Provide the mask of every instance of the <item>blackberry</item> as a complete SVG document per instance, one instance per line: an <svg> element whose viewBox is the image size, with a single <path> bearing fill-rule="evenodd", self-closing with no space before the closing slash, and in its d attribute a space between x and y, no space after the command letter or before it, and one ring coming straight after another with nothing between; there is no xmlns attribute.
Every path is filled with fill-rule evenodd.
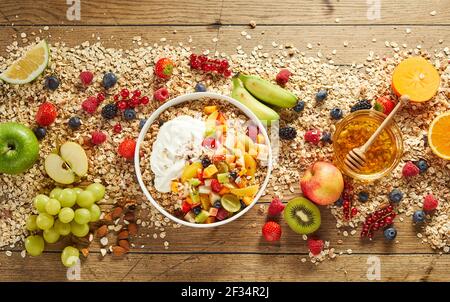
<svg viewBox="0 0 450 302"><path fill-rule="evenodd" d="M330 144L332 143L331 134L332 133L326 132L325 132L322 134L321 141L325 143L330 143Z"/></svg>
<svg viewBox="0 0 450 302"><path fill-rule="evenodd" d="M279 129L279 135L281 139L287 140L291 140L295 138L297 134L295 128L291 127L284 127Z"/></svg>
<svg viewBox="0 0 450 302"><path fill-rule="evenodd" d="M81 126L81 122L79 118L80 117L74 116L70 118L68 122L69 127L74 130L79 128Z"/></svg>
<svg viewBox="0 0 450 302"><path fill-rule="evenodd" d="M204 157L201 161L203 168L205 168L209 166L210 164L211 166L211 161L208 157Z"/></svg>
<svg viewBox="0 0 450 302"><path fill-rule="evenodd" d="M134 109L130 108L129 108L124 111L123 115L124 119L129 121L135 119L136 117L136 113Z"/></svg>
<svg viewBox="0 0 450 302"><path fill-rule="evenodd" d="M59 86L59 79L54 76L47 76L44 83L45 87L53 91L57 89Z"/></svg>
<svg viewBox="0 0 450 302"><path fill-rule="evenodd" d="M305 106L305 102L303 101L299 101L293 108L294 111L298 113L303 111Z"/></svg>
<svg viewBox="0 0 450 302"><path fill-rule="evenodd" d="M341 119L343 116L343 111L339 108L334 108L330 111L330 115L332 119L337 120Z"/></svg>
<svg viewBox="0 0 450 302"><path fill-rule="evenodd" d="M356 104L351 107L351 112L355 112L355 111L367 109L371 109L372 107L371 103L369 101L365 99L358 101Z"/></svg>
<svg viewBox="0 0 450 302"><path fill-rule="evenodd" d="M114 118L117 114L118 109L116 105L117 104L106 104L102 109L101 113L102 117L106 119L110 119Z"/></svg>

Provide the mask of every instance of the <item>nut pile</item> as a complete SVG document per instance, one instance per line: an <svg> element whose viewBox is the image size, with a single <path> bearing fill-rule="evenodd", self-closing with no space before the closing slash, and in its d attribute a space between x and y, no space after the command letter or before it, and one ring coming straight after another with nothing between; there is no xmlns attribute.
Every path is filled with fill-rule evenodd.
<svg viewBox="0 0 450 302"><path fill-rule="evenodd" d="M141 209L139 216L131 220L125 218L128 212L117 218L129 222L118 233L117 242L110 242L113 254L120 254L129 248L128 237L131 225L141 226L138 237L164 238L168 227L178 228L147 204L135 179L133 164L117 155L117 146L126 137L136 138L139 132L139 120L149 116L161 103L152 101L137 113L137 119L122 124L122 131L115 134L113 121L105 121L99 114L87 116L81 112L81 102L101 90L100 77L104 72L111 71L118 75L118 84L107 92L108 101L123 87L131 87L151 96L159 87L159 83L154 80L153 67L158 58L164 56L171 57L177 65L172 77L165 84L172 97L194 91L196 83L204 82L209 90L228 95L232 89L229 79L218 77L214 78L190 71L189 60L192 51L189 46L153 45L144 45L132 50L105 48L99 43L85 42L71 49L62 43L54 43L51 48L52 60L44 75L33 83L17 87L4 84L0 86L0 122L17 121L32 127L38 105L49 99L62 110L41 143L40 160L24 174L18 176L0 175L0 246L13 247L23 239L25 219L30 214L32 197L52 186L52 181L44 175L43 158L62 142L70 140L85 144L89 133L101 129L108 137L101 147L86 145L90 168L87 181L98 181L107 185L104 207L114 206L113 214L120 206L116 202L129 198L136 200ZM266 194L282 198L298 192L299 177L308 166L318 160L332 160L332 146L322 141L318 145L306 143L303 138L306 131L319 128L323 132L334 133L336 120L330 119L330 109L341 107L344 115L349 113L351 107L360 99L371 100L389 91L390 76L396 64L405 56L421 54L430 59L441 72L441 89L435 98L423 105L409 105L395 118L404 134L405 153L402 162L391 175L369 185L355 182L353 187L356 192L363 190L370 194L370 202L362 203L355 201L359 213L349 221L345 219L339 207L331 206L331 210L337 220L337 227L348 226L355 228L363 221L366 214L372 212L388 198L387 194L395 187L401 188L405 196L399 207L399 212L411 216L415 209L422 206L423 196L432 193L443 201L430 222L424 227L420 238L435 248L442 248L448 251L450 244L450 205L447 201L450 197L450 164L434 156L422 140L431 120L439 113L449 110L450 54L446 49L426 54L420 47L395 51L392 57L381 59L371 51L366 63L350 66L338 66L326 63L319 58L306 57L296 48L290 45L288 53L282 46L272 56L261 52L262 46L258 45L251 53L246 53L238 45L236 54L219 56L227 58L234 73L240 71L261 76L268 79L274 79L281 68L288 68L292 73L286 88L296 94L305 103L303 111L281 110L281 128L288 125L296 128L297 136L294 140L281 142L279 146L279 156ZM412 180L402 178L401 168L406 161L416 160L425 157L430 167L426 173ZM15 42L7 48L9 56L0 58L0 70L4 68L23 53L24 49ZM59 74L61 85L55 92L42 89L42 78L52 74ZM78 76L82 70L94 71L94 84L88 87L80 87ZM84 119L78 131L72 131L67 125L67 120L76 113ZM324 89L328 92L327 99L319 104L315 98L317 92ZM115 228L114 218L108 228ZM164 241L164 247L168 248L170 242Z"/></svg>

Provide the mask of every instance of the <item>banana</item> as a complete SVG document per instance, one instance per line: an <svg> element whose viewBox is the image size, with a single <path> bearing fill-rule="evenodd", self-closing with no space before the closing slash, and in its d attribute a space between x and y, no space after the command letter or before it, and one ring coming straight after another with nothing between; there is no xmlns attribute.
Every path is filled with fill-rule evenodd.
<svg viewBox="0 0 450 302"><path fill-rule="evenodd" d="M290 92L278 86L260 78L256 76L245 75L240 73L238 76L243 83L245 88L255 97L266 103L280 107L285 108L290 108L296 105L297 101L297 97Z"/></svg>
<svg viewBox="0 0 450 302"><path fill-rule="evenodd" d="M235 99L247 107L263 122L269 122L275 120L279 120L279 116L277 112L265 105L260 102L249 93L242 85L241 81L237 77L233 77L232 81L233 83L233 87L231 97Z"/></svg>

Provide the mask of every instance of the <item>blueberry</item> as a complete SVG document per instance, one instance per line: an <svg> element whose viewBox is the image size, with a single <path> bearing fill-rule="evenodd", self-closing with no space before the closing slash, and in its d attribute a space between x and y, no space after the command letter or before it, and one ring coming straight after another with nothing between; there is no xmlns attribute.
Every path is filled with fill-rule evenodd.
<svg viewBox="0 0 450 302"><path fill-rule="evenodd" d="M78 116L74 116L70 118L68 122L69 127L74 130L79 128L81 125L81 121Z"/></svg>
<svg viewBox="0 0 450 302"><path fill-rule="evenodd" d="M243 209L247 206L246 205L243 201L244 200L240 200L241 208L242 209Z"/></svg>
<svg viewBox="0 0 450 302"><path fill-rule="evenodd" d="M238 177L238 173L235 171L231 171L233 172L230 172L229 176L234 180Z"/></svg>
<svg viewBox="0 0 450 302"><path fill-rule="evenodd" d="M33 131L37 139L40 140L44 138L46 134L46 129L42 127L38 127L33 130Z"/></svg>
<svg viewBox="0 0 450 302"><path fill-rule="evenodd" d="M364 191L362 191L358 193L358 200L363 203L367 202L369 198L369 193Z"/></svg>
<svg viewBox="0 0 450 302"><path fill-rule="evenodd" d="M195 87L195 91L198 92L205 92L207 91L206 86L202 83L197 83Z"/></svg>
<svg viewBox="0 0 450 302"><path fill-rule="evenodd" d="M294 111L298 113L303 111L305 107L305 102L303 101L299 101L293 108Z"/></svg>
<svg viewBox="0 0 450 302"><path fill-rule="evenodd" d="M339 198L334 204L339 207L342 207L343 203L344 200L342 196L339 197Z"/></svg>
<svg viewBox="0 0 450 302"><path fill-rule="evenodd" d="M59 87L59 80L54 76L48 76L47 78L46 76L45 82L44 84L46 88L54 91L55 90Z"/></svg>
<svg viewBox="0 0 450 302"><path fill-rule="evenodd" d="M425 214L423 210L418 210L414 212L413 217L413 222L416 223L420 223L424 221L425 219Z"/></svg>
<svg viewBox="0 0 450 302"><path fill-rule="evenodd" d="M388 195L389 200L393 203L398 204L403 198L403 194L400 190L396 188L397 189L393 189Z"/></svg>
<svg viewBox="0 0 450 302"><path fill-rule="evenodd" d="M330 115L332 119L337 120L341 119L343 116L343 111L339 108L334 108L330 111Z"/></svg>
<svg viewBox="0 0 450 302"><path fill-rule="evenodd" d="M213 207L218 209L222 207L221 204L222 203L218 200L214 202Z"/></svg>
<svg viewBox="0 0 450 302"><path fill-rule="evenodd" d="M195 215L197 215L201 212L201 208L202 207L198 206L194 208L193 207L193 211Z"/></svg>
<svg viewBox="0 0 450 302"><path fill-rule="evenodd" d="M425 173L427 171L428 167L428 166L427 162L423 159L419 159L419 160L413 163L419 168L420 172L421 173Z"/></svg>
<svg viewBox="0 0 450 302"><path fill-rule="evenodd" d="M145 119L141 119L139 123L139 129L142 129L144 126L147 120Z"/></svg>
<svg viewBox="0 0 450 302"><path fill-rule="evenodd" d="M136 117L136 113L134 109L130 108L129 108L125 110L123 114L124 118L129 121L135 119Z"/></svg>
<svg viewBox="0 0 450 302"><path fill-rule="evenodd" d="M204 157L201 161L201 163L203 167L204 168L209 167L207 166L211 165L211 161L208 157Z"/></svg>
<svg viewBox="0 0 450 302"><path fill-rule="evenodd" d="M323 132L321 139L322 142L327 143L332 143L331 134L328 132Z"/></svg>
<svg viewBox="0 0 450 302"><path fill-rule="evenodd" d="M316 101L320 102L326 99L327 95L327 90L325 89L321 89L317 92L316 97Z"/></svg>
<svg viewBox="0 0 450 302"><path fill-rule="evenodd" d="M384 230L384 237L388 240L392 240L396 238L397 232L395 228L391 227Z"/></svg>
<svg viewBox="0 0 450 302"><path fill-rule="evenodd" d="M105 89L108 89L114 86L117 82L117 78L115 74L111 72L104 74L103 81L103 85Z"/></svg>

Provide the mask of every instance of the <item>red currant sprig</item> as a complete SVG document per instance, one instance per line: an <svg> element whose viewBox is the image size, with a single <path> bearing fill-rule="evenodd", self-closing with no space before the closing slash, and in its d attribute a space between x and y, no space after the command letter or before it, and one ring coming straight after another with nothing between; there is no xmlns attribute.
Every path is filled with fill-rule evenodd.
<svg viewBox="0 0 450 302"><path fill-rule="evenodd" d="M366 217L361 233L361 237L367 237L370 239L372 239L374 235L374 232L385 227L391 225L394 221L395 216L396 218L396 213L394 212L394 208L392 205L388 205L384 204L381 208L370 214Z"/></svg>
<svg viewBox="0 0 450 302"><path fill-rule="evenodd" d="M215 73L224 75L226 77L230 77L232 72L230 70L228 61L224 59L223 60L217 59L211 59L206 56L202 55L190 54L190 65L192 69L196 70L200 70L209 73Z"/></svg>
<svg viewBox="0 0 450 302"><path fill-rule="evenodd" d="M113 96L114 100L115 101L117 106L120 110L124 110L130 108L135 108L139 106L140 105L146 105L150 102L148 96L141 96L142 94L140 90L135 90L131 92L128 89L124 88L117 94Z"/></svg>
<svg viewBox="0 0 450 302"><path fill-rule="evenodd" d="M357 215L358 211L357 207L352 206L353 196L353 187L349 182L345 182L344 187L343 196L342 194L343 202L343 209L344 219L349 220Z"/></svg>

